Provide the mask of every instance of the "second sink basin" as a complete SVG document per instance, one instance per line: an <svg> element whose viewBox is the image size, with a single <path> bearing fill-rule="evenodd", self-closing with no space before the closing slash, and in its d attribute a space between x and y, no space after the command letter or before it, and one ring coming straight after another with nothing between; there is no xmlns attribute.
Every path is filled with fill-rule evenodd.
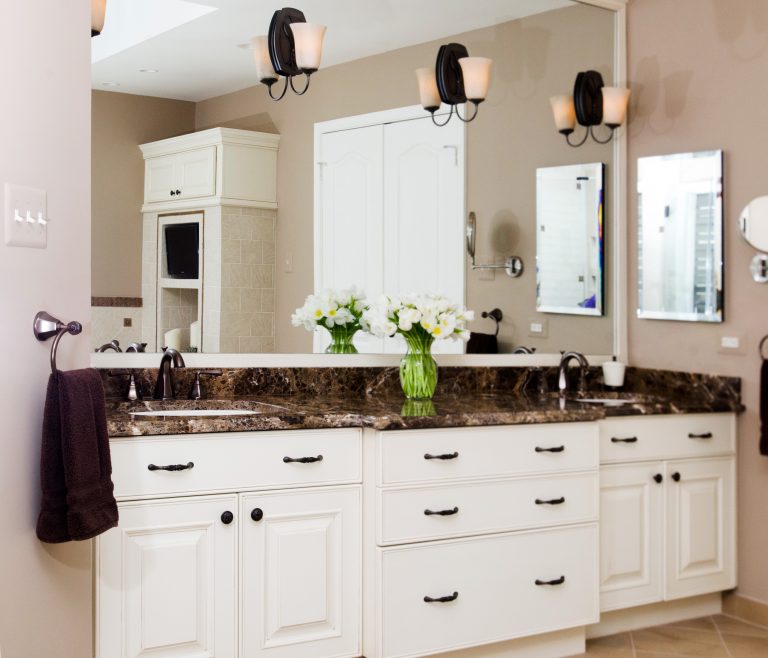
<svg viewBox="0 0 768 658"><path fill-rule="evenodd" d="M244 416L258 414L264 412L250 410L236 409L175 409L173 410L161 410L139 411L130 412L130 415L142 417L200 417L223 416Z"/></svg>

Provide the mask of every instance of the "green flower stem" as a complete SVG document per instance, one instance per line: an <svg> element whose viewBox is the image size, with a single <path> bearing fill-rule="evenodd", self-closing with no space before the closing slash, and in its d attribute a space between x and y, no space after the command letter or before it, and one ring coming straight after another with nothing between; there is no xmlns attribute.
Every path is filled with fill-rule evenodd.
<svg viewBox="0 0 768 658"><path fill-rule="evenodd" d="M431 346L435 339L421 327L416 327L408 332L401 332L408 346L408 351L401 360L400 369L400 380L403 391L408 399L427 400L432 398L436 388L438 375L436 362L431 354Z"/></svg>
<svg viewBox="0 0 768 658"><path fill-rule="evenodd" d="M353 343L354 334L358 331L359 327L354 322L347 325L336 325L328 330L331 336L331 342L325 353L340 354L356 354L358 351Z"/></svg>

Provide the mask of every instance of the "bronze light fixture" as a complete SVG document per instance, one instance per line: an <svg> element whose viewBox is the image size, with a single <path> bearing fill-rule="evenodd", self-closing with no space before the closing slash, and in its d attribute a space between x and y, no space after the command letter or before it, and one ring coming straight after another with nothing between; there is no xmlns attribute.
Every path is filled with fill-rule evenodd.
<svg viewBox="0 0 768 658"><path fill-rule="evenodd" d="M269 96L274 100L279 100L284 97L289 86L296 95L303 95L308 90L312 73L316 72L320 66L325 26L308 23L300 10L292 8L284 8L275 12L272 18L267 36L254 37L251 41L251 46L254 52L257 74L261 83L267 85ZM278 96L274 95L272 89L282 75L285 79L282 91ZM299 91L294 84L294 77L305 75L305 85Z"/></svg>
<svg viewBox="0 0 768 658"><path fill-rule="evenodd" d="M457 43L449 43L440 47L437 57L435 68L424 67L416 70L419 88L421 104L431 115L434 124L440 126L445 126L455 113L462 122L470 122L476 118L479 104L486 99L489 83L492 60L484 57L470 57L465 46ZM440 107L442 102L450 105L450 112L447 119L440 124L435 118L435 114ZM475 109L471 116L461 116L457 105L471 102Z"/></svg>
<svg viewBox="0 0 768 658"><path fill-rule="evenodd" d="M618 87L605 87L601 73L590 70L578 73L574 87L573 95L560 95L551 97L550 101L556 126L559 132L564 135L568 144L573 147L582 146L590 135L595 142L603 144L610 142L617 128L624 123L630 90ZM580 141L573 143L570 138L577 122L586 128L584 136ZM601 139L596 135L595 127L603 123L611 130L607 138Z"/></svg>
<svg viewBox="0 0 768 658"><path fill-rule="evenodd" d="M91 0L91 37L100 35L103 28L105 17L107 0Z"/></svg>

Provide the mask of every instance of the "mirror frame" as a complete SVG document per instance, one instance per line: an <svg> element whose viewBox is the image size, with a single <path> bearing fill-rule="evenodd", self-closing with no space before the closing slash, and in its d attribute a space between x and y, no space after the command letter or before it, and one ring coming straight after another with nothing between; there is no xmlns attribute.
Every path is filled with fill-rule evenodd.
<svg viewBox="0 0 768 658"><path fill-rule="evenodd" d="M620 361L629 362L628 345L627 278L627 202L628 198L627 177L627 123L614 133L612 144L614 166L608 170L605 182L613 203L607 264L610 268L611 292L606 301L610 306L613 318L613 354L585 354L591 364L597 365L615 355ZM260 354L233 354L190 353L183 355L188 368L224 367L234 368L247 367L271 368L286 367L391 367L399 365L402 354L361 354L353 355L264 353ZM536 353L531 355L505 354L435 355L439 366L550 366L559 364L560 353ZM579 3L614 11L614 86L627 86L626 0L574 0ZM97 368L156 368L160 360L157 353L118 354L113 352L91 353L91 366Z"/></svg>

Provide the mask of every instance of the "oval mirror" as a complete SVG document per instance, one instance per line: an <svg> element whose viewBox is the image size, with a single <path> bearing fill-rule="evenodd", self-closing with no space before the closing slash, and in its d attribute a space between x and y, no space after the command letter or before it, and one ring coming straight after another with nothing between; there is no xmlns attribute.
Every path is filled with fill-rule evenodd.
<svg viewBox="0 0 768 658"><path fill-rule="evenodd" d="M762 196L754 199L745 207L740 216L739 223L742 235L749 244L760 251L768 252L768 196Z"/></svg>

